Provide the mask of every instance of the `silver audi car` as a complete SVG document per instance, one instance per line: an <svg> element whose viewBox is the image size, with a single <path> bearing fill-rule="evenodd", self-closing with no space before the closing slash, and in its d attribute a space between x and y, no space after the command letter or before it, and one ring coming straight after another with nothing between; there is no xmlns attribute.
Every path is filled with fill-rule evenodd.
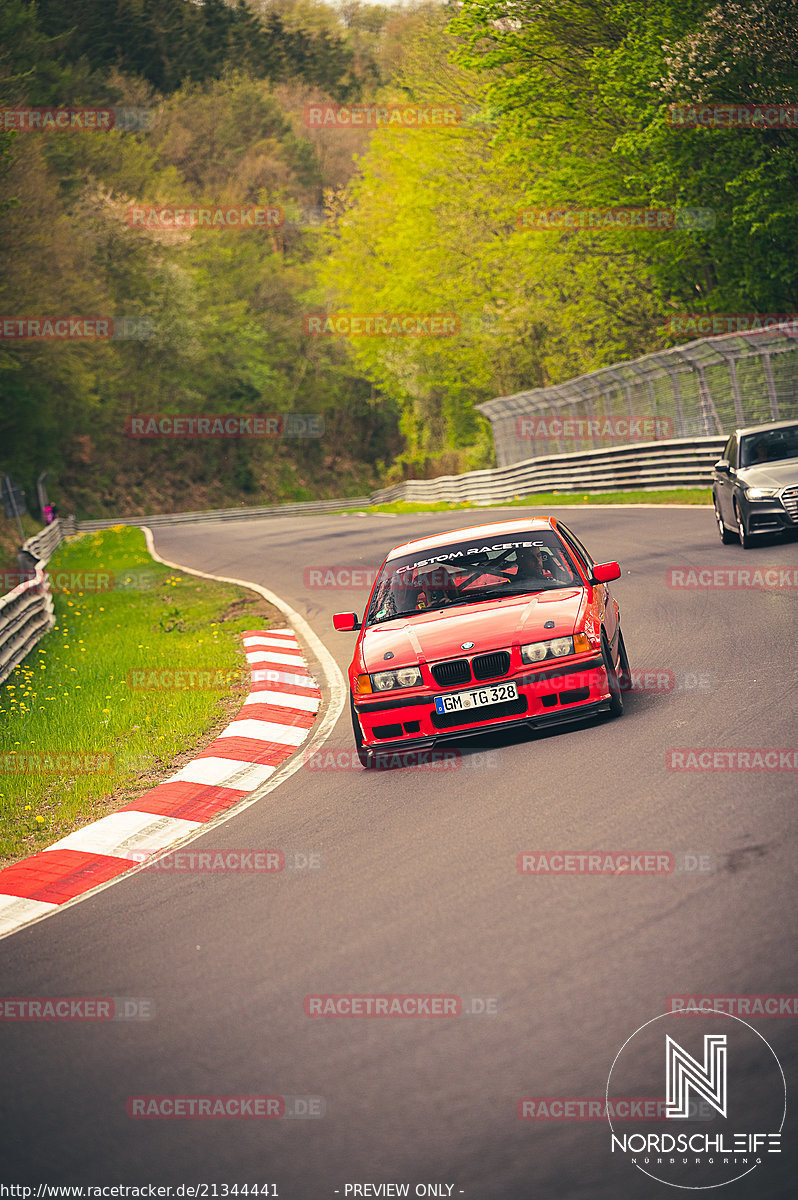
<svg viewBox="0 0 798 1200"><path fill-rule="evenodd" d="M735 430L729 438L719 461L714 464L713 497L715 517L722 542L726 544L738 540L743 548L750 548L758 535L777 533L798 532L798 421L777 421Z"/></svg>

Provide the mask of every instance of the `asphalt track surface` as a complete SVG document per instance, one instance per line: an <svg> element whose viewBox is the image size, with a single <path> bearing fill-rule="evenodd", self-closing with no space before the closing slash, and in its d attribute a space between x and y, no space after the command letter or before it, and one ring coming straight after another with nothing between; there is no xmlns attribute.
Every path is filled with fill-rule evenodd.
<svg viewBox="0 0 798 1200"><path fill-rule="evenodd" d="M6 996L125 996L153 998L156 1018L144 1022L0 1024L2 1182L19 1184L276 1183L284 1200L344 1197L347 1183L453 1184L451 1196L490 1200L669 1196L677 1194L611 1154L604 1122L529 1123L515 1116L519 1097L603 1097L609 1068L621 1045L674 995L798 993L795 938L796 772L669 771L665 754L672 747L795 747L795 590L669 589L665 572L687 566L795 567L796 543L773 543L748 551L720 545L708 509L602 509L562 512L597 560L619 558L624 572L614 588L633 669L674 672L675 690L627 695L625 715L551 732L492 736L470 746L476 765L446 772L300 769L268 797L192 843L192 849L277 847L321 854L320 869L276 875L140 873L0 942L0 992ZM332 632L332 611L363 607L365 592L309 589L302 574L329 565L376 567L391 545L428 532L521 516L519 508L457 514L331 516L245 521L157 530L156 547L164 558L217 574L246 578L270 588L302 613L345 671L355 636ZM305 1120L130 1120L126 1098L144 1094L259 1094L324 1097L325 1117ZM515 870L518 852L532 850L683 850L711 856L712 870L663 876L527 877ZM447 1019L308 1019L302 1001L310 993L422 993L498 999L498 1014ZM797 1019L752 1020L785 1067L789 1101L783 1153L721 1193L740 1198L796 1195ZM745 1089L753 1128L772 1100L760 1075L729 1072ZM349 715L345 711L326 747L350 749ZM659 1060L640 1081L640 1095L662 1094Z"/></svg>

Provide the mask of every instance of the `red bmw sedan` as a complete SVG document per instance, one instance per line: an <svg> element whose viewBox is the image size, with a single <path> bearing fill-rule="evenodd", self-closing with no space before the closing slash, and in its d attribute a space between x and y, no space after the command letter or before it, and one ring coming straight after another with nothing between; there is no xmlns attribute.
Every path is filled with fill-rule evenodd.
<svg viewBox="0 0 798 1200"><path fill-rule="evenodd" d="M339 613L332 618L336 631L360 630L349 672L353 730L360 761L369 768L381 757L428 748L444 741L482 731L517 726L537 728L605 712L620 717L629 674L618 605L607 585L622 575L618 562L595 563L576 536L556 518L526 519L446 532L398 546L388 554L375 580L362 623L356 613Z"/></svg>

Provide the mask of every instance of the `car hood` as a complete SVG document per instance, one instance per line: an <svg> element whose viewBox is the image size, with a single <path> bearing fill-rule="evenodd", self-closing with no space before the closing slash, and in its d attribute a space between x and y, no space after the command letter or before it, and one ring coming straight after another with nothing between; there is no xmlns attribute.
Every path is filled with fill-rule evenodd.
<svg viewBox="0 0 798 1200"><path fill-rule="evenodd" d="M798 459L793 458L771 463L759 464L744 468L738 472L738 478L745 486L768 487L775 488L798 484Z"/></svg>
<svg viewBox="0 0 798 1200"><path fill-rule="evenodd" d="M580 587L569 587L535 594L416 614L371 627L365 631L361 647L365 669L372 671L419 662L474 655L511 646L515 643L565 636L573 634L585 590ZM474 642L474 647L464 652L461 643ZM553 621L553 627L543 628L547 621ZM386 653L391 653L394 658L386 660Z"/></svg>

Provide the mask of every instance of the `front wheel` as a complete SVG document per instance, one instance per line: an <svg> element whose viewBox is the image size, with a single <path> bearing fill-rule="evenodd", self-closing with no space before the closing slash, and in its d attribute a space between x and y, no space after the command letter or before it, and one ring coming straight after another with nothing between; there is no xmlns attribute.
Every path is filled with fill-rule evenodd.
<svg viewBox="0 0 798 1200"><path fill-rule="evenodd" d="M721 541L725 545L731 544L734 539L733 533L726 527L721 514L718 498L713 496L714 514Z"/></svg>
<svg viewBox="0 0 798 1200"><path fill-rule="evenodd" d="M363 741L362 732L352 698L350 697L350 712L357 755L362 766L366 769L372 769L375 765L375 758L371 751L363 747Z"/></svg>
<svg viewBox="0 0 798 1200"><path fill-rule="evenodd" d="M607 639L602 638L602 656L607 677L610 699L609 714L613 717L620 717L624 710L624 704L620 680L612 659Z"/></svg>
<svg viewBox="0 0 798 1200"><path fill-rule="evenodd" d="M749 549L753 544L753 538L746 524L745 519L736 503L735 504L735 512L737 523L738 536L740 544L743 549Z"/></svg>
<svg viewBox="0 0 798 1200"><path fill-rule="evenodd" d="M631 690L632 685L630 667L622 632L619 631L618 675L621 691L624 692Z"/></svg>

